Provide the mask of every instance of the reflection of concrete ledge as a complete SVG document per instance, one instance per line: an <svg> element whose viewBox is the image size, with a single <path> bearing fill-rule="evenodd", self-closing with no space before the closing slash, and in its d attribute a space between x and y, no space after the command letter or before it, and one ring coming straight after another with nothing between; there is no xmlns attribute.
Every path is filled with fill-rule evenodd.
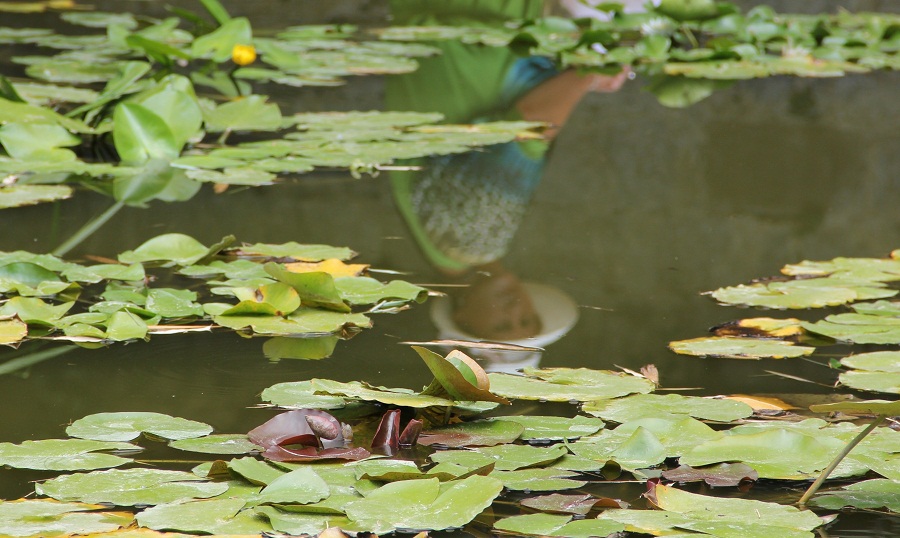
<svg viewBox="0 0 900 538"><path fill-rule="evenodd" d="M542 348L562 338L577 322L579 313L577 305L573 299L563 292L555 288L537 283L527 282L523 284L533 304L542 324L541 332L533 337L502 342L516 345ZM537 366L542 353L531 351L510 351L475 349L469 348L473 356L487 360L490 364L487 369L491 371L512 371L527 366ZM446 339L480 341L481 339L462 330L452 321L452 299L444 297L433 300L430 312L433 321L439 332L439 338Z"/></svg>

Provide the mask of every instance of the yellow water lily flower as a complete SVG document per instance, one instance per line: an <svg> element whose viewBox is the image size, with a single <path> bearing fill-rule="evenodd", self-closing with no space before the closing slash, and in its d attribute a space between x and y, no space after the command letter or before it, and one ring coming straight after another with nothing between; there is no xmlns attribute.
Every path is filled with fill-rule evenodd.
<svg viewBox="0 0 900 538"><path fill-rule="evenodd" d="M245 66L254 62L257 56L256 49L251 45L236 44L232 50L232 61L239 66Z"/></svg>

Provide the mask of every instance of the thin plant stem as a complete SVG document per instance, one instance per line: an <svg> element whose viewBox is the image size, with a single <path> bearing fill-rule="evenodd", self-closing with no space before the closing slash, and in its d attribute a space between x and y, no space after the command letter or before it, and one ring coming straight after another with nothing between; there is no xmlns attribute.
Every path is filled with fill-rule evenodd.
<svg viewBox="0 0 900 538"><path fill-rule="evenodd" d="M801 509L805 508L806 502L810 499L839 464L852 450L858 444L881 423L886 419L887 415L879 415L870 424L847 444L835 458L821 473L800 499L798 504Z"/></svg>
<svg viewBox="0 0 900 538"><path fill-rule="evenodd" d="M63 256L94 233L107 222L124 206L124 202L118 201L102 213L88 222L84 225L68 239L51 252L56 256Z"/></svg>

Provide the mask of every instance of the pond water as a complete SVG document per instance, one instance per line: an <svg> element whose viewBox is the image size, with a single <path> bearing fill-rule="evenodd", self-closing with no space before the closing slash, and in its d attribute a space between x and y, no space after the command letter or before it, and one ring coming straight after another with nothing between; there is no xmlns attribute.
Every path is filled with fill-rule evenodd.
<svg viewBox="0 0 900 538"><path fill-rule="evenodd" d="M546 345L539 365L615 369L657 365L663 387L694 387L688 394L829 393L837 375L824 365L829 357L844 357L847 347L821 347L814 360L750 361L699 359L675 355L666 348L669 341L702 336L709 326L746 316L748 312L719 306L699 292L775 274L784 263L841 256L883 256L900 246L900 132L896 130L898 72L831 79L772 78L738 83L689 108L671 109L659 105L640 77L613 93L589 93L581 99L554 142L520 222L513 218L503 266L521 279L561 291L577 304L578 319L568 334ZM5 409L0 425L0 441L58 438L68 422L98 411L155 411L207 422L221 432L245 432L272 415L269 411L247 408L259 403L259 391L275 383L320 377L418 389L431 379L417 355L400 342L430 340L439 336L430 301L398 314L374 316L375 327L338 344L333 357L316 361L266 359L261 338L247 339L228 333L155 336L152 340L94 350L79 349L0 377L0 393ZM389 172L359 179L341 171L289 177L275 186L214 193L206 187L189 202L125 209L66 256L74 260L86 255L112 256L164 232L188 233L207 245L230 233L242 241L276 243L291 241L350 246L372 267L403 271L412 283L437 284L452 280L428 261L399 210ZM111 205L110 199L84 191L71 200L3 211L2 250L51 251L76 229ZM285 112L385 109L393 84L384 77L358 77L339 88L271 90ZM900 519L871 514L840 517L828 536L900 536ZM41 473L3 470L0 499L27 495ZM759 485L757 498L775 498L781 493ZM641 492L631 487L618 495L633 501ZM482 220L459 223L475 235ZM767 370L811 380L814 384L771 374ZM0 350L0 362L19 353Z"/></svg>

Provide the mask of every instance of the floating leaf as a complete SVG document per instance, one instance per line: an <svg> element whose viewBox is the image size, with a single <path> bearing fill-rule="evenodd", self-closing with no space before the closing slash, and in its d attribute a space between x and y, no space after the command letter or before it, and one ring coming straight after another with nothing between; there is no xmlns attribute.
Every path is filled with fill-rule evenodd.
<svg viewBox="0 0 900 538"><path fill-rule="evenodd" d="M263 451L262 447L251 442L246 435L240 434L214 434L201 437L171 441L168 446L176 449L202 453L217 454L244 454L254 451Z"/></svg>
<svg viewBox="0 0 900 538"><path fill-rule="evenodd" d="M315 244L299 244L294 241L281 244L265 244L259 243L240 247L238 254L244 256L255 256L279 258L290 258L303 261L316 262L332 258L340 260L347 260L356 255L350 248Z"/></svg>
<svg viewBox="0 0 900 538"><path fill-rule="evenodd" d="M143 432L168 439L175 440L202 437L212 432L212 427L202 423L158 413L150 412L119 412L115 413L100 413L89 415L74 422L65 430L69 436L102 441L128 441L136 438Z"/></svg>
<svg viewBox="0 0 900 538"><path fill-rule="evenodd" d="M704 337L673 342L669 343L669 348L676 353L687 355L742 359L776 358L794 358L812 354L815 348L806 346L797 346L790 342L768 339L736 337Z"/></svg>
<svg viewBox="0 0 900 538"><path fill-rule="evenodd" d="M751 407L743 403L725 399L715 399L669 394L665 395L651 394L637 394L618 399L589 402L582 407L586 413L608 420L621 423L648 417L676 419L685 416L692 416L700 419L729 422L750 416L754 412Z"/></svg>
<svg viewBox="0 0 900 538"><path fill-rule="evenodd" d="M852 413L878 415L900 415L900 401L869 400L863 401L850 401L813 405L809 407L812 411L821 413L834 412Z"/></svg>
<svg viewBox="0 0 900 538"><path fill-rule="evenodd" d="M827 316L824 320L813 323L803 322L803 327L809 332L829 337L839 341L857 344L900 344L900 318L896 318L884 316L846 313Z"/></svg>
<svg viewBox="0 0 900 538"><path fill-rule="evenodd" d="M626 529L624 524L609 520L589 519L570 521L572 517L549 514L528 514L505 518L495 523L494 528L504 531L523 535L542 536L556 536L576 538L603 537L617 535Z"/></svg>
<svg viewBox="0 0 900 538"><path fill-rule="evenodd" d="M523 425L511 421L492 419L454 424L440 428L424 431L419 439L419 444L430 445L436 444L449 447L491 446L511 443L520 437L524 429Z"/></svg>
<svg viewBox="0 0 900 538"><path fill-rule="evenodd" d="M570 495L552 494L524 499L520 502L524 506L543 511L573 514L586 515L599 500L599 499L588 494L582 495Z"/></svg>
<svg viewBox="0 0 900 538"><path fill-rule="evenodd" d="M0 443L0 466L5 465L15 468L23 468L41 470L55 470L59 471L88 470L115 467L131 462L131 459L109 454L97 453L103 451L133 451L142 450L138 446L121 442L109 442L75 439L51 439L47 440L25 441L20 444Z"/></svg>
<svg viewBox="0 0 900 538"><path fill-rule="evenodd" d="M27 325L18 319L5 319L0 321L0 344L6 344L6 345L18 342L25 338L27 335Z"/></svg>
<svg viewBox="0 0 900 538"><path fill-rule="evenodd" d="M339 339L336 335L313 338L299 338L277 337L268 339L263 345L263 352L266 357L272 360L289 359L314 360L330 357L333 353ZM311 407L319 407L313 405Z"/></svg>
<svg viewBox="0 0 900 538"><path fill-rule="evenodd" d="M550 416L524 415L517 416L504 416L492 417L496 420L511 421L522 425L525 429L520 438L525 441L550 441L573 440L586 435L591 435L603 428L603 422L596 418L580 416L570 418Z"/></svg>
<svg viewBox="0 0 900 538"><path fill-rule="evenodd" d="M219 325L236 329L251 328L256 334L290 336L317 336L371 327L372 321L363 314L348 313L327 311L315 308L301 307L285 318L278 316L247 316L213 315L213 320Z"/></svg>
<svg viewBox="0 0 900 538"><path fill-rule="evenodd" d="M391 299L395 300L423 302L427 295L427 290L423 288L401 280L394 280L386 284L374 279L366 277L339 277L334 280L335 285L342 299L353 305L359 305L372 304Z"/></svg>
<svg viewBox="0 0 900 538"><path fill-rule="evenodd" d="M878 283L857 280L826 277L822 278L763 284L740 285L735 287L723 288L710 293L721 303L766 307L780 309L818 308L828 306L835 306L859 300L875 299L893 296L898 291L879 287Z"/></svg>
<svg viewBox="0 0 900 538"><path fill-rule="evenodd" d="M392 482L370 493L365 499L348 504L346 508L347 517L363 527L376 527L386 514L392 514L391 524L399 529L438 530L461 527L467 524L492 503L502 490L502 483L492 477L472 476L463 480L453 482L442 488L438 479L430 479Z"/></svg>
<svg viewBox="0 0 900 538"><path fill-rule="evenodd" d="M555 368L542 370L536 369L525 369L526 377L497 373L488 374L492 393L515 399L559 401L589 401L605 398L612 398L634 393L644 393L652 391L654 387L653 383L645 379L608 371L581 369Z"/></svg>
<svg viewBox="0 0 900 538"><path fill-rule="evenodd" d="M129 525L134 517L129 513L99 512L105 506L76 503L64 503L46 499L23 499L15 501L0 501L0 534L7 536L37 536L78 535L110 532Z"/></svg>
<svg viewBox="0 0 900 538"><path fill-rule="evenodd" d="M73 190L70 187L63 185L14 185L0 187L0 209L24 206L70 198Z"/></svg>
<svg viewBox="0 0 900 538"><path fill-rule="evenodd" d="M722 487L737 486L747 480L754 481L758 480L758 473L750 467L741 463L720 463L711 466L696 468L684 465L663 472L662 476L667 480L681 483L703 481L713 487Z"/></svg>
<svg viewBox="0 0 900 538"><path fill-rule="evenodd" d="M185 172L186 176L194 180L202 182L214 183L224 185L238 185L251 186L270 185L275 183L276 177L274 174L252 167L231 167L223 170L221 172L213 170L189 170Z"/></svg>
<svg viewBox="0 0 900 538"><path fill-rule="evenodd" d="M338 409L346 406L346 402L342 397L315 394L315 388L311 381L279 383L264 389L261 396L263 400L281 407L332 409Z"/></svg>
<svg viewBox="0 0 900 538"><path fill-rule="evenodd" d="M213 534L255 535L273 530L269 524L250 510L242 510L247 503L242 499L236 498L228 498L165 504L151 507L141 512L135 518L140 526L158 530L172 530L184 532L199 532Z"/></svg>
<svg viewBox="0 0 900 538"><path fill-rule="evenodd" d="M842 364L854 369L840 374L839 381L844 385L857 389L900 394L900 352L894 351L883 351L848 356L840 360Z"/></svg>
<svg viewBox="0 0 900 538"><path fill-rule="evenodd" d="M779 319L763 317L739 320L719 325L710 330L717 336L748 337L786 338L803 334L803 330L800 324L800 320L795 318Z"/></svg>
<svg viewBox="0 0 900 538"><path fill-rule="evenodd" d="M510 490L527 492L542 491L555 491L579 488L585 486L587 482L579 480L574 480L569 478L577 474L566 470L549 468L529 468L510 471L493 471L489 476L501 481L504 487Z"/></svg>
<svg viewBox="0 0 900 538"><path fill-rule="evenodd" d="M408 389L376 387L358 382L341 383L336 381L321 379L312 379L311 383L314 390L319 393L369 401L374 401L390 405L418 408L437 406L449 407L454 405L454 401L443 398L418 394Z"/></svg>
<svg viewBox="0 0 900 538"><path fill-rule="evenodd" d="M315 471L309 468L301 468L282 475L273 480L264 488L260 492L254 501L260 504L275 504L282 503L287 504L300 503L305 504L319 501L329 496L330 492L328 485Z"/></svg>
<svg viewBox="0 0 900 538"><path fill-rule="evenodd" d="M424 361L442 388L452 397L457 400L468 401L486 401L506 404L510 404L506 399L493 393L489 389L489 384L480 386L472 382L480 376L484 380L484 372L480 366L460 351L453 351L446 358L425 348L417 346L411 346ZM468 372L470 377L468 380L464 372ZM456 365L461 363L465 366Z"/></svg>
<svg viewBox="0 0 900 538"><path fill-rule="evenodd" d="M147 241L134 250L121 253L118 258L121 263L135 263L164 261L186 266L192 265L207 255L209 249L191 237L183 234L173 233L157 236Z"/></svg>
<svg viewBox="0 0 900 538"><path fill-rule="evenodd" d="M695 467L724 462L742 462L756 470L761 478L786 479L803 479L811 476L825 468L844 443L837 439L821 436L815 437L801 432L784 429L770 429L756 433L732 434L700 444L683 455L680 460L681 464Z"/></svg>
<svg viewBox="0 0 900 538"><path fill-rule="evenodd" d="M873 509L886 508L893 512L900 512L900 481L884 479L871 479L845 486L839 490L825 492L818 495L812 499L811 504L818 507L833 510L839 510L847 506L862 509Z"/></svg>
<svg viewBox="0 0 900 538"><path fill-rule="evenodd" d="M282 128L282 117L279 107L275 104L266 102L266 96L250 95L217 106L211 110L204 110L204 119L207 130L211 132L232 131L273 131Z"/></svg>
<svg viewBox="0 0 900 538"><path fill-rule="evenodd" d="M107 503L122 506L145 505L153 505L186 499L215 497L228 489L228 484L205 481L190 473L179 471L152 469L136 469L114 470L65 475L35 485L36 492L63 501L76 501L96 503Z"/></svg>

